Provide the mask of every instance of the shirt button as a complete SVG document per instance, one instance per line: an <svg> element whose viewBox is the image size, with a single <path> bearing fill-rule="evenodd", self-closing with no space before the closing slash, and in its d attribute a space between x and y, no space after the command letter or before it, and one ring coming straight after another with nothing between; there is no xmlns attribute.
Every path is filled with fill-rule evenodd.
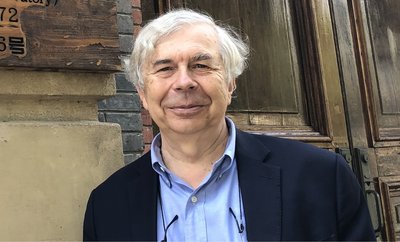
<svg viewBox="0 0 400 242"><path fill-rule="evenodd" d="M192 203L196 203L198 200L199 199L195 196L192 196L191 199Z"/></svg>

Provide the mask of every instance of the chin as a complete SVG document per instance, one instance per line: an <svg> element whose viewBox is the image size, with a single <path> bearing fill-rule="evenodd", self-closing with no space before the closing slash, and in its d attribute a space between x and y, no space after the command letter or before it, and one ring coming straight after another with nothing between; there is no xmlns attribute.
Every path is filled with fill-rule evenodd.
<svg viewBox="0 0 400 242"><path fill-rule="evenodd" d="M171 123L169 128L176 133L185 134L192 134L203 130L207 128L208 126L208 124L203 120L190 120L184 119L186 120L181 120L173 121L173 123Z"/></svg>

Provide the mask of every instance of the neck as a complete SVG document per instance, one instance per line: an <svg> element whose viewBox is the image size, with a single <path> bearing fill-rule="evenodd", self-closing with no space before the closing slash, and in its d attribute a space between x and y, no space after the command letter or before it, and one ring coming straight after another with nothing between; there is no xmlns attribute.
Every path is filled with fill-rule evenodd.
<svg viewBox="0 0 400 242"><path fill-rule="evenodd" d="M162 133L161 132L162 144L161 151L165 165L175 174L190 184L194 188L198 186L204 178L211 170L214 164L222 155L224 153L228 138L228 129L224 120L218 127L207 132L202 132L199 134L185 135L179 135L179 137L171 137Z"/></svg>

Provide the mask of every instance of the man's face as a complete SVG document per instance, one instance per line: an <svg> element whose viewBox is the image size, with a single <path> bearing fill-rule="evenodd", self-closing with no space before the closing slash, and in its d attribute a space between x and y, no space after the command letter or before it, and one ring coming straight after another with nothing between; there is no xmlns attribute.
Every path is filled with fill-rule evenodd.
<svg viewBox="0 0 400 242"><path fill-rule="evenodd" d="M139 90L139 94L145 108L149 111L151 116L163 133L193 134L206 131L208 129L214 129L224 121L225 112L231 101L231 95L234 88L234 80L227 84L225 72L219 52L219 47L214 29L208 25L198 24L196 25L189 25L174 33L161 39L157 42L155 50L143 67L144 86L143 90Z"/></svg>

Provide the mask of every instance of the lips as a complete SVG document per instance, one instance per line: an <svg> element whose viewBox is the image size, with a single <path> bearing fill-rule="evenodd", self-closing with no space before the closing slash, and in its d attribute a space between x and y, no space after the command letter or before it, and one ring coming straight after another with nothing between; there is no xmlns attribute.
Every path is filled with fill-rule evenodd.
<svg viewBox="0 0 400 242"><path fill-rule="evenodd" d="M175 109L189 109L191 108L204 106L205 105L195 104L192 104L188 105L178 105L170 107L170 108Z"/></svg>
<svg viewBox="0 0 400 242"><path fill-rule="evenodd" d="M195 104L192 104L188 105L178 105L172 106L167 109L177 116L184 117L190 117L195 115L201 112L206 106L207 105Z"/></svg>

